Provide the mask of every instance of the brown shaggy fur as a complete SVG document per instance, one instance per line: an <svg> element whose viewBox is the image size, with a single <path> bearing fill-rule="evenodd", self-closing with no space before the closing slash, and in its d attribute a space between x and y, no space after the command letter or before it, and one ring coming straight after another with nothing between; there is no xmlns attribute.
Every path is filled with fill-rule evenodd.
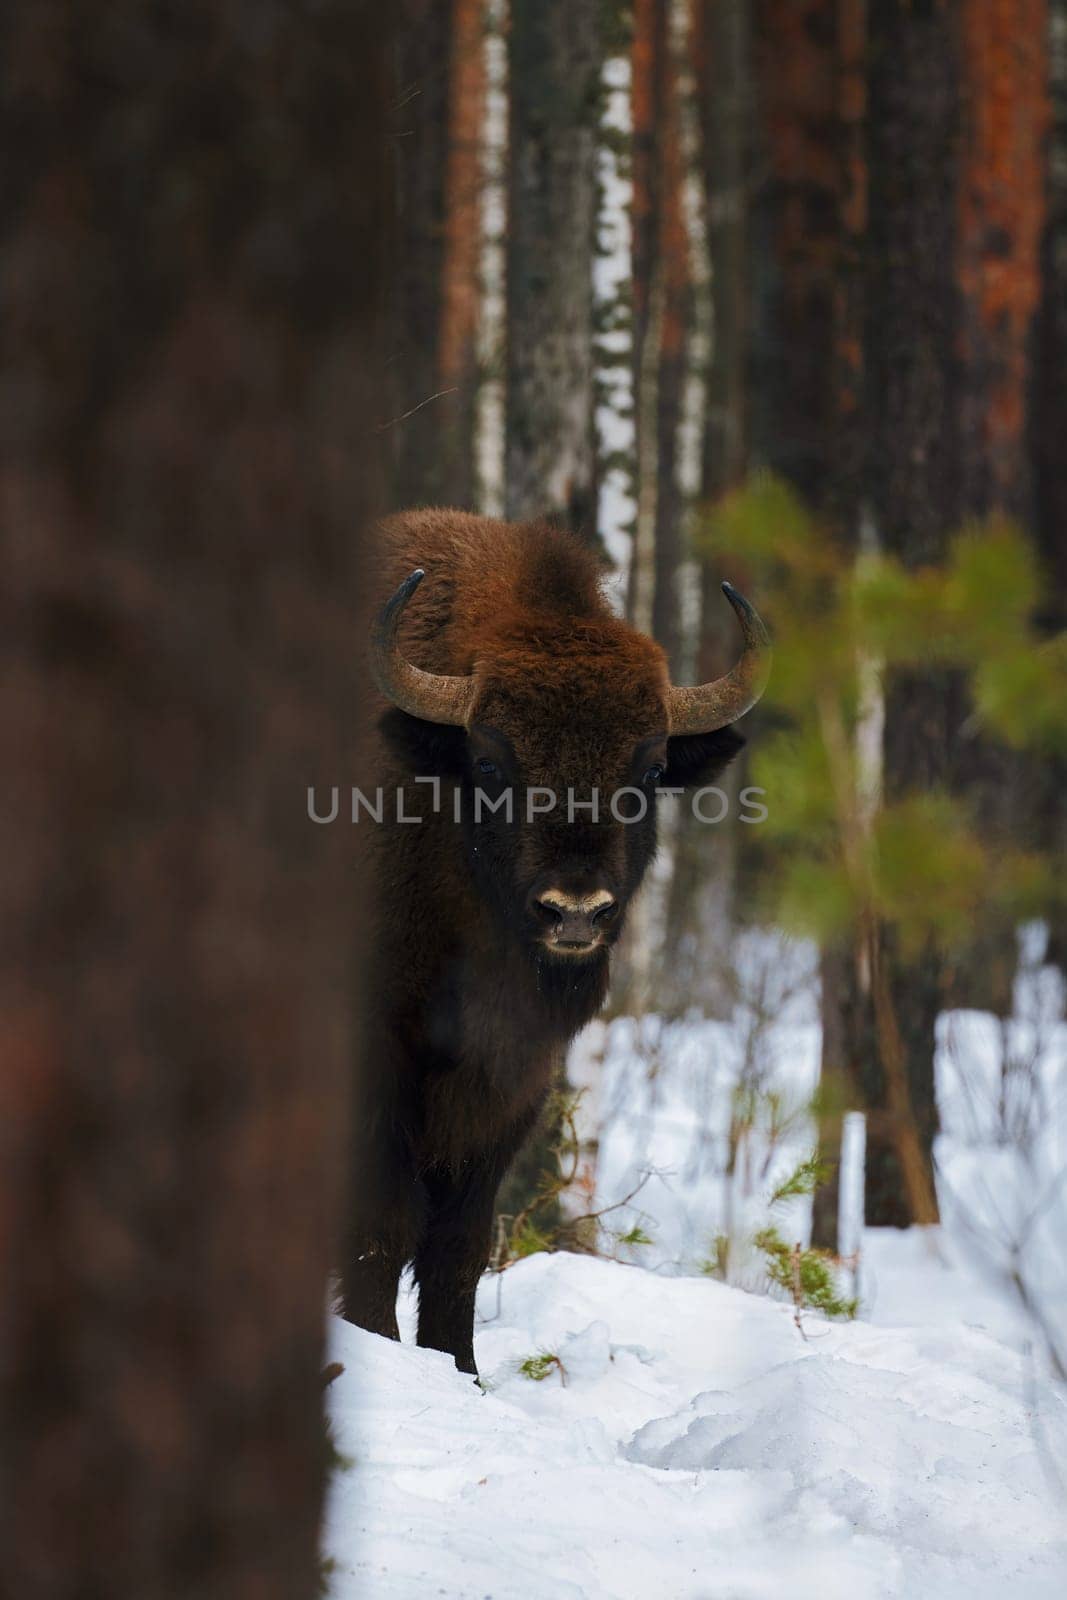
<svg viewBox="0 0 1067 1600"><path fill-rule="evenodd" d="M413 664L441 674L474 674L478 689L468 730L443 727L387 709L373 785L385 788L387 822L373 831L377 863L376 948L369 994L369 1079L357 1127L353 1214L342 1274L344 1314L364 1326L396 1338L395 1301L399 1272L412 1261L420 1291L419 1342L451 1352L462 1370L473 1372L474 1291L488 1256L494 1196L507 1166L534 1123L569 1040L605 997L610 946L618 936L627 906L655 850L655 785L712 781L743 741L728 728L709 735L668 738L665 698L668 681L663 651L609 611L595 559L573 536L540 524L511 524L452 511L422 510L390 518L381 528L377 587L383 602L417 566L427 573L402 619L401 648ZM551 952L537 899L547 888L612 894L617 910L597 949L579 958ZM606 812L609 796L623 785L642 790L649 802L646 819L626 826ZM475 786L494 796L512 789L516 814L472 820ZM524 793L536 784L560 800L554 812L527 820ZM601 791L601 815L567 817L566 791L587 800L594 785ZM392 820L393 791L401 785L412 825ZM413 783L416 775L440 779L441 810L434 812L431 785Z"/></svg>

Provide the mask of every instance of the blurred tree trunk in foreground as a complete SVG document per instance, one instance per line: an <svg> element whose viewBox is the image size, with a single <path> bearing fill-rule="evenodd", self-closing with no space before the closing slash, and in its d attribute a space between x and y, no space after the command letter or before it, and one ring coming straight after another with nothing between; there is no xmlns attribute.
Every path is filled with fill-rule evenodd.
<svg viewBox="0 0 1067 1600"><path fill-rule="evenodd" d="M395 291L391 297L390 404L394 461L390 499L396 509L417 504L473 506L475 491L474 441L478 375L476 344L480 299L479 258L481 243L481 150L485 107L484 0L402 0L398 8L396 93L398 208Z"/></svg>
<svg viewBox="0 0 1067 1600"><path fill-rule="evenodd" d="M590 542L596 539L596 471L594 441L594 340L592 268L596 219L596 141L604 24L602 0L512 0L509 40L510 124L507 283L506 515L515 519L553 515Z"/></svg>
<svg viewBox="0 0 1067 1600"><path fill-rule="evenodd" d="M5 863L0 1140L0 1589L22 1600L288 1600L313 1594L325 1453L319 1389L324 1291L339 1222L357 968L350 836L308 821L305 787L348 776L363 668L355 604L360 527L373 505L381 369L373 338L389 197L385 44L380 7L327 0L308 15L235 0L152 12L130 0L99 7L12 2L0 23L0 91L6 200L2 217L2 509L4 712L19 760L5 787L0 832Z"/></svg>

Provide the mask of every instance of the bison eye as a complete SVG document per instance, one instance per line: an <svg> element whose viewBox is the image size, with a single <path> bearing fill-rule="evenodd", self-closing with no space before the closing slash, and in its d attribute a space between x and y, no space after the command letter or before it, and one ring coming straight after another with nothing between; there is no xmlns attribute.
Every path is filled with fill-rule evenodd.
<svg viewBox="0 0 1067 1600"><path fill-rule="evenodd" d="M476 763L476 769L480 775L488 778L499 776L499 769L496 764L487 758L480 758Z"/></svg>
<svg viewBox="0 0 1067 1600"><path fill-rule="evenodd" d="M651 787L653 787L661 781L665 774L665 769L664 765L660 763L656 763L646 771L643 778L643 782Z"/></svg>

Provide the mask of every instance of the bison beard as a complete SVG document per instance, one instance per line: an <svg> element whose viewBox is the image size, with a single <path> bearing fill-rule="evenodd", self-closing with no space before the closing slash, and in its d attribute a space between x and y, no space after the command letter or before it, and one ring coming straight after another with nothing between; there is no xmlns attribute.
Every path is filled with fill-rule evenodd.
<svg viewBox="0 0 1067 1600"><path fill-rule="evenodd" d="M615 617L602 596L596 559L570 535L540 524L509 524L453 511L418 511L391 518L380 529L381 594L392 595L375 630L372 661L379 686L394 705L382 717L374 786L405 791L405 811L417 824L388 820L371 831L377 883L363 1096L356 1121L351 1220L341 1272L342 1308L349 1321L397 1339L395 1306L400 1273L411 1262L419 1291L418 1343L450 1353L461 1370L472 1374L475 1289L489 1257L494 1199L506 1169L536 1121L570 1039L594 1015L606 992L610 951L655 848L655 788L711 783L744 742L727 723L753 705L765 683L769 651L763 626L743 598L727 590L746 637L739 666L713 685L674 689L660 647ZM648 801L644 818L627 824L612 816L607 800L623 786L642 791ZM510 788L514 810L475 814L475 789L494 799ZM557 797L553 810L529 815L526 790L534 786ZM578 808L568 820L567 792L580 802L600 791L599 816Z"/></svg>

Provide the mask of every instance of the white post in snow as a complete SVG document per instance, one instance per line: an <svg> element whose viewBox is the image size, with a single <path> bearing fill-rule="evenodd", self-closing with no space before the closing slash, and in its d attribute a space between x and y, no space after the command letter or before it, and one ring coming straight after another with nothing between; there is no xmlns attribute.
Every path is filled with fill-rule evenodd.
<svg viewBox="0 0 1067 1600"><path fill-rule="evenodd" d="M843 1121L838 1200L838 1252L841 1258L853 1262L853 1293L859 1297L860 1270L864 1221L865 1136L866 1132L865 1115L861 1112L852 1111L845 1114Z"/></svg>

